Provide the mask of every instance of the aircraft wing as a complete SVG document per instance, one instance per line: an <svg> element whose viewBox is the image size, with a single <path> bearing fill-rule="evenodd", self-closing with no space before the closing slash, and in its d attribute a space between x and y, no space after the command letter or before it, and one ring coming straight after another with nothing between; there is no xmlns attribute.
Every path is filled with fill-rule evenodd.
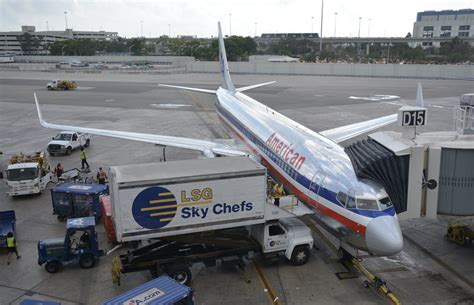
<svg viewBox="0 0 474 305"><path fill-rule="evenodd" d="M399 115L395 114L390 115L374 119L358 123L348 125L320 132L319 133L337 143L344 141L384 126L393 123L397 121L398 116Z"/></svg>
<svg viewBox="0 0 474 305"><path fill-rule="evenodd" d="M224 144L207 140L203 140L180 137L168 136L149 134L101 129L64 125L49 123L44 120L36 94L34 94L35 101L39 119L42 126L48 128L60 130L79 132L130 140L175 147L193 150L200 151L207 157L214 157L216 153L217 155L237 156L250 155L246 151L235 149Z"/></svg>

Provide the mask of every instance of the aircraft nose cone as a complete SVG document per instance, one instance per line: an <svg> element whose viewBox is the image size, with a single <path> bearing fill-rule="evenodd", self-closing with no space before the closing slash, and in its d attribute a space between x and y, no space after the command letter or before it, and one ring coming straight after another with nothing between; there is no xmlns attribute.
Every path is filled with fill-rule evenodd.
<svg viewBox="0 0 474 305"><path fill-rule="evenodd" d="M372 254L376 255L389 256L399 253L403 248L403 238L399 224L398 219L392 216L381 216L373 219L368 223L366 231L366 239L367 247Z"/></svg>

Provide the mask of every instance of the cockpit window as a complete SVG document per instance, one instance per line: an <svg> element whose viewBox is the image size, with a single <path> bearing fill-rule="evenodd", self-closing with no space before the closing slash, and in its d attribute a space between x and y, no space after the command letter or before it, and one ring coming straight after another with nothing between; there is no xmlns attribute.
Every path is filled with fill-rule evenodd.
<svg viewBox="0 0 474 305"><path fill-rule="evenodd" d="M347 208L356 208L356 203L355 198L349 195L347 198Z"/></svg>
<svg viewBox="0 0 474 305"><path fill-rule="evenodd" d="M379 210L377 203L377 201L372 199L357 199L357 207L358 209L371 210Z"/></svg>
<svg viewBox="0 0 474 305"><path fill-rule="evenodd" d="M383 210L393 206L393 205L389 197L384 197L386 198L383 198L379 200L382 211Z"/></svg>

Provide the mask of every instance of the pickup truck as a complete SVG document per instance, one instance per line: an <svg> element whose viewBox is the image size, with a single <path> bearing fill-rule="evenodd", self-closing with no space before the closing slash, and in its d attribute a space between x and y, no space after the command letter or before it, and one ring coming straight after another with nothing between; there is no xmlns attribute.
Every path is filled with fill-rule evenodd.
<svg viewBox="0 0 474 305"><path fill-rule="evenodd" d="M68 155L71 154L72 150L82 147L83 146L87 148L90 144L91 135L84 133L80 133L69 131L62 131L54 137L52 139L48 144L47 149L50 155L60 154L64 154Z"/></svg>

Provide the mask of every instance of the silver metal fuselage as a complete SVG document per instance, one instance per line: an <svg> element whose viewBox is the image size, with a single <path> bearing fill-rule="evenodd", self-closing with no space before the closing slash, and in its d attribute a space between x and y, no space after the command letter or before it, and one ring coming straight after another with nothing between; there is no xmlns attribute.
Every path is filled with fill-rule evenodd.
<svg viewBox="0 0 474 305"><path fill-rule="evenodd" d="M217 92L216 108L219 116L226 126L244 142L261 163L267 167L272 175L283 182L301 201L318 209L330 219L327 223L333 230L344 233L339 238L357 249L363 250L375 255L392 255L402 250L403 241L397 217L393 207L382 211L368 211L346 208L335 198L339 191L365 198L380 198L387 195L383 187L373 182L358 179L349 158L341 146L251 98L241 93L219 88Z"/></svg>

